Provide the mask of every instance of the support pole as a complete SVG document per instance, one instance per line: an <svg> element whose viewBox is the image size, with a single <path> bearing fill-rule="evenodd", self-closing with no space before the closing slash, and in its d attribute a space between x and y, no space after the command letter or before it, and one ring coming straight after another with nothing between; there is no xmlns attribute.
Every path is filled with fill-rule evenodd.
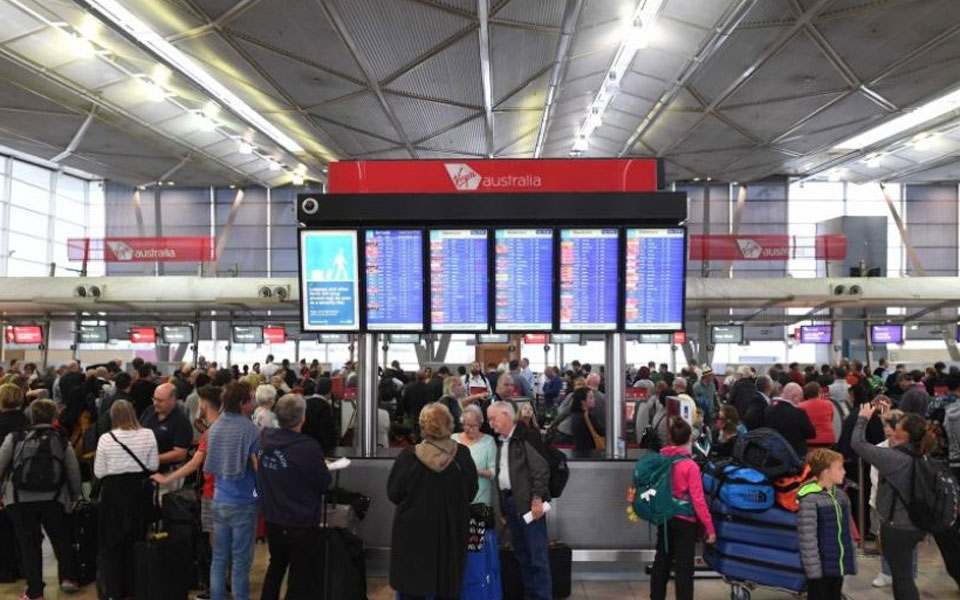
<svg viewBox="0 0 960 600"><path fill-rule="evenodd" d="M606 334L606 423L606 441L605 456L609 459L619 459L626 458L626 432L624 424L625 380L625 335L621 333Z"/></svg>
<svg viewBox="0 0 960 600"><path fill-rule="evenodd" d="M41 358L41 370L46 371L48 364L48 359L50 340L50 328L51 324L48 318L43 324L43 340Z"/></svg>
<svg viewBox="0 0 960 600"><path fill-rule="evenodd" d="M195 369L199 367L199 352L200 330L200 316L197 312L194 323L194 333L192 357L192 363ZM215 327L215 323L211 323L211 327Z"/></svg>
<svg viewBox="0 0 960 600"><path fill-rule="evenodd" d="M75 318L74 325L74 331L71 356L74 361L79 361L79 355L80 332L81 326L81 315L78 313Z"/></svg>
<svg viewBox="0 0 960 600"><path fill-rule="evenodd" d="M378 378L377 374L378 344L378 334L365 333L358 336L360 357L358 372L359 380L356 427L360 453L361 457L375 457L377 453L377 425L378 413L377 396Z"/></svg>

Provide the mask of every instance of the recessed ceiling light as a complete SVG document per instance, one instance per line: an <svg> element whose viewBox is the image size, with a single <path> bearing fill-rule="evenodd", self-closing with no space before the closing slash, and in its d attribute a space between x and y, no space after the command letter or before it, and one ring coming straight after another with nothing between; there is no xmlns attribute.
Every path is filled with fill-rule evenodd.
<svg viewBox="0 0 960 600"><path fill-rule="evenodd" d="M270 171L278 171L282 168L281 167L280 163L275 160L271 159L268 159L268 167Z"/></svg>
<svg viewBox="0 0 960 600"><path fill-rule="evenodd" d="M833 149L844 150L859 150L891 138L943 116L950 112L960 110L960 89L946 94L900 116L837 144Z"/></svg>
<svg viewBox="0 0 960 600"><path fill-rule="evenodd" d="M294 173L292 177L292 184L296 186L302 186L304 183L304 177L296 173Z"/></svg>
<svg viewBox="0 0 960 600"><path fill-rule="evenodd" d="M245 140L241 140L238 144L238 152L242 154L250 154L253 152L253 148L251 144Z"/></svg>

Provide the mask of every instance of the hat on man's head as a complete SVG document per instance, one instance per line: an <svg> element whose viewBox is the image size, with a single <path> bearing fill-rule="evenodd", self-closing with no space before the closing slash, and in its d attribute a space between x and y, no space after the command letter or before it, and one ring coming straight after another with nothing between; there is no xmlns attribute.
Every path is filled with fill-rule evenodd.
<svg viewBox="0 0 960 600"><path fill-rule="evenodd" d="M708 366L703 368L701 375L703 376L712 375L713 373L713 369Z"/></svg>

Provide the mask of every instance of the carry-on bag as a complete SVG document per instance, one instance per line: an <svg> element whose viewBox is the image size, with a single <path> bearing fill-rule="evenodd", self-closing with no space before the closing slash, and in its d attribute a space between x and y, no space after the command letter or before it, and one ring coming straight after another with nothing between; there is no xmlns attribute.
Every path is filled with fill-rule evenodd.
<svg viewBox="0 0 960 600"><path fill-rule="evenodd" d="M188 596L191 568L189 543L181 538L171 536L168 532L162 531L158 522L154 520L146 539L135 543L132 548L134 565L134 600L186 600ZM159 513L159 493L157 489L154 496L155 507Z"/></svg>
<svg viewBox="0 0 960 600"><path fill-rule="evenodd" d="M764 474L752 468L733 465L720 466L708 465L703 474L703 483L704 491L714 497L718 497L727 505L743 510L759 511L768 509L774 505L775 497L773 486L769 484Z"/></svg>

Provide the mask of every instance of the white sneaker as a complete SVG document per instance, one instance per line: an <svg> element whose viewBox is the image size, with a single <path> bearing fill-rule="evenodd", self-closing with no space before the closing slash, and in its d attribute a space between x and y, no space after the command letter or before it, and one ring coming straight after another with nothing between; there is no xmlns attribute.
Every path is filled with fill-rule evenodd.
<svg viewBox="0 0 960 600"><path fill-rule="evenodd" d="M872 582L872 586L877 588L886 587L892 585L892 576L884 574L881 571L877 576Z"/></svg>

